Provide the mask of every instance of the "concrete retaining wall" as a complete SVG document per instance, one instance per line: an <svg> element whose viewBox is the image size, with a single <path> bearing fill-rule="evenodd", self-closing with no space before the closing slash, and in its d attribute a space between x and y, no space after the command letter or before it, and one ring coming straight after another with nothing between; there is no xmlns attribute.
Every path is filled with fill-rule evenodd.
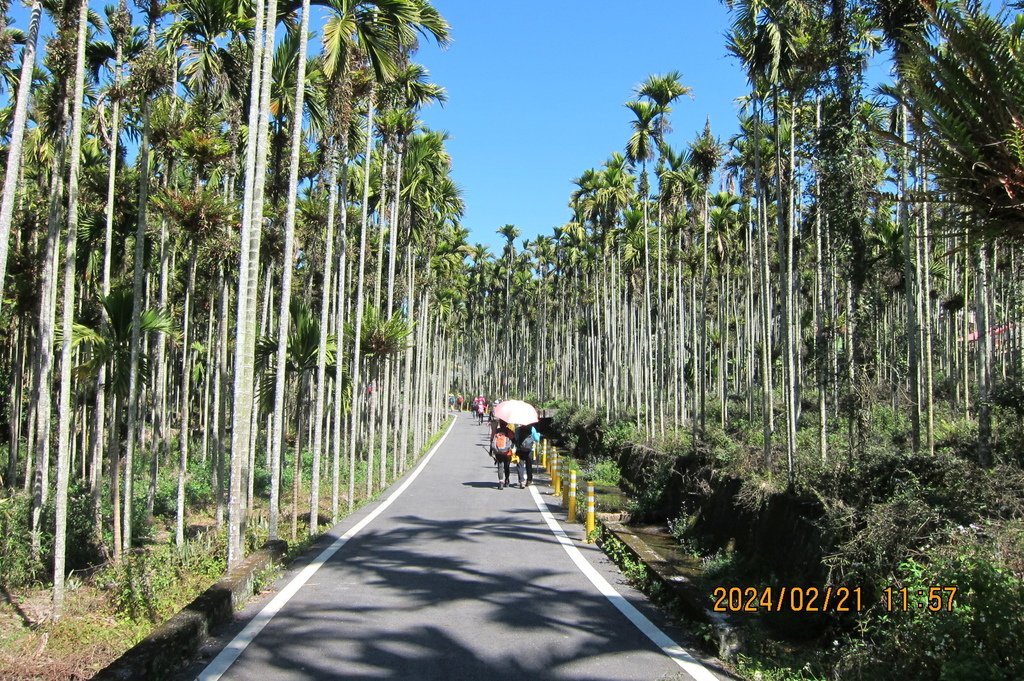
<svg viewBox="0 0 1024 681"><path fill-rule="evenodd" d="M742 648L743 642L740 630L725 614L714 612L708 605L707 593L696 585L690 578L679 571L667 560L649 546L625 524L603 518L598 520L601 532L610 534L618 539L638 562L642 562L673 596L682 613L688 618L711 625L715 635L718 658L731 661Z"/></svg>
<svg viewBox="0 0 1024 681"><path fill-rule="evenodd" d="M231 620L235 612L252 596L255 577L262 570L280 561L288 548L285 541L271 541L240 564L157 629L93 677L94 681L158 680L167 678L175 672L179 664L193 656L206 636L215 628Z"/></svg>

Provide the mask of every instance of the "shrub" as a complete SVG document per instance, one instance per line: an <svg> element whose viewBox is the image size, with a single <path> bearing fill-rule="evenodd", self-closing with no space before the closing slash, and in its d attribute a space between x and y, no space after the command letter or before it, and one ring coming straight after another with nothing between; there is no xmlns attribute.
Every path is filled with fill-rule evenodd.
<svg viewBox="0 0 1024 681"><path fill-rule="evenodd" d="M185 491L185 496L186 506L194 508L207 506L213 503L214 499L213 491L211 485L211 478L207 472L203 471L200 475L192 474L186 482Z"/></svg>
<svg viewBox="0 0 1024 681"><path fill-rule="evenodd" d="M44 570L41 561L33 561L30 553L31 539L29 529L29 521L31 505L31 496L21 492L15 492L7 496L0 496L0 586L9 587L25 586L35 581Z"/></svg>
<svg viewBox="0 0 1024 681"><path fill-rule="evenodd" d="M593 463L590 469L590 478L595 484L616 486L620 483L621 472L616 462L610 459L603 459Z"/></svg>
<svg viewBox="0 0 1024 681"><path fill-rule="evenodd" d="M76 481L70 485L68 499L65 560L67 571L89 569L102 563L104 559L100 547L96 545L95 526L93 514L91 493L87 485ZM55 525L55 509L52 498L45 507L42 522L47 529L46 544L44 544L44 560L47 565L53 565L53 545L52 532Z"/></svg>
<svg viewBox="0 0 1024 681"><path fill-rule="evenodd" d="M634 421L619 421L608 426L604 435L603 442L604 455L609 456L614 456L617 451L629 443L637 439L639 434Z"/></svg>
<svg viewBox="0 0 1024 681"><path fill-rule="evenodd" d="M712 461L720 465L726 465L739 455L739 448L735 440L727 434L718 421L708 419L698 442L697 448L699 453L705 461Z"/></svg>
<svg viewBox="0 0 1024 681"><path fill-rule="evenodd" d="M160 517L172 518L176 515L177 483L176 478L166 474L159 477L154 498L154 517Z"/></svg>
<svg viewBox="0 0 1024 681"><path fill-rule="evenodd" d="M98 581L111 591L112 600L118 612L131 620L157 622L167 618L206 585L223 573L226 563L225 541L222 532L215 535L206 535L189 541L183 546L164 545L131 552L125 555L120 562L105 569Z"/></svg>
<svg viewBox="0 0 1024 681"><path fill-rule="evenodd" d="M662 515L664 511L662 507L665 494L671 475L673 459L648 448L644 448L640 445L634 445L633 450L644 449L649 451L638 455L643 458L643 463L638 467L636 478L630 481L630 499L629 510L632 516L637 519L649 519Z"/></svg>
<svg viewBox="0 0 1024 681"><path fill-rule="evenodd" d="M935 433L936 453L945 452L964 459L974 459L978 437L978 427L975 421L963 418L943 420L936 422Z"/></svg>
<svg viewBox="0 0 1024 681"><path fill-rule="evenodd" d="M905 587L908 592L908 610L902 611L902 595L892 612L878 610L872 622L880 660L894 678L935 679L941 681L1007 681L1024 678L1024 660L1019 653L1024 647L1024 584L1008 570L998 565L973 543L951 555L934 551L928 560L906 560L900 566L895 586ZM928 612L928 591L935 586L957 586L952 611L944 611L948 591L943 593L942 611Z"/></svg>

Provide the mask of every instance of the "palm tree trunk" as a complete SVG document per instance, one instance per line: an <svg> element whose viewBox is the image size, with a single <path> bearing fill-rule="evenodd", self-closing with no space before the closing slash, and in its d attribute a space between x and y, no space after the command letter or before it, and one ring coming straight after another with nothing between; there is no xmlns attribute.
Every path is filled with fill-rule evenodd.
<svg viewBox="0 0 1024 681"><path fill-rule="evenodd" d="M978 388L979 462L983 467L992 465L991 446L991 412L988 397L991 385L992 356L993 346L991 330L989 264L991 257L991 245L985 245L979 249L977 265L977 279L975 288L976 306L978 313L977 327L978 349Z"/></svg>
<svg viewBox="0 0 1024 681"><path fill-rule="evenodd" d="M17 340L15 346L15 354L12 364L12 370L16 371L14 379L14 387L11 397L11 436L8 449L8 458L5 479L5 483L8 488L14 489L16 485L17 468L21 442L21 429L23 413L23 402L24 380L26 369L26 347L27 343L26 324L21 319L18 324Z"/></svg>
<svg viewBox="0 0 1024 681"><path fill-rule="evenodd" d="M293 474L290 535L293 542L297 540L297 527L299 500L302 476L303 438L303 430L305 410L306 382L306 376L303 372L298 381L297 392L295 400L296 424L295 449L292 474Z"/></svg>
<svg viewBox="0 0 1024 681"><path fill-rule="evenodd" d="M98 545L102 545L101 502L101 472L103 456L104 428L106 413L107 372L109 367L104 363L99 368L96 384L96 399L94 413L94 435L92 445L90 487L91 491L95 531ZM108 177L105 216L105 229L101 289L101 295L105 298L110 294L110 273L112 252L113 230L117 162L120 128L120 97L115 97L112 104ZM114 80L115 86L119 86L121 82L123 51L122 41L117 39L115 50ZM120 9L125 9L123 0ZM107 313L103 307L104 318Z"/></svg>
<svg viewBox="0 0 1024 681"><path fill-rule="evenodd" d="M334 401L333 412L335 437L333 449L332 494L332 521L336 523L339 517L340 471L343 425L343 403L344 329L348 299L346 295L346 279L348 271L347 250L347 178L343 172L336 193L340 210L337 211L339 223L339 234L338 265L339 273L336 296L337 308L335 323L336 344L335 357ZM343 157L341 167L347 170L347 135L342 135L341 153ZM335 192L335 184L332 180L331 185L333 196ZM349 432L349 439L354 435Z"/></svg>
<svg viewBox="0 0 1024 681"><path fill-rule="evenodd" d="M210 401L213 375L213 363L214 341L213 337L215 322L215 292L211 290L208 305L206 341L204 351L203 392L201 400L202 407L200 429L202 433L201 462L204 467L207 463L209 458L211 429L210 418L211 405Z"/></svg>
<svg viewBox="0 0 1024 681"><path fill-rule="evenodd" d="M396 452L400 453L402 460L402 470L404 471L407 461L413 461L416 453L412 446L411 417L415 404L412 398L412 379L413 345L408 343L405 350L402 400L400 408L402 414L399 443ZM406 291L407 310L406 314L408 321L414 319L415 312L414 307L415 300L414 281L414 266L411 242L406 257L407 280Z"/></svg>
<svg viewBox="0 0 1024 681"><path fill-rule="evenodd" d="M133 296L128 383L127 437L124 462L125 470L122 530L122 550L130 550L132 539L132 525L133 463L138 410L139 378L139 365L142 341L141 328L141 315L143 299L144 253L146 233L146 212L148 200L150 173L149 161L150 104L148 97L143 104L143 132L139 150L140 166L134 258Z"/></svg>
<svg viewBox="0 0 1024 681"><path fill-rule="evenodd" d="M52 166L51 187L47 218L48 226L47 235L42 255L43 267L40 279L39 314L37 332L37 357L32 401L35 406L35 468L32 480L31 555L37 560L41 551L40 526L42 509L46 502L49 489L49 470L51 423L51 401L56 283L56 262L58 257L59 221L59 205L63 190L63 171L66 136L62 134L58 143ZM65 96L61 123L67 119L68 100Z"/></svg>
<svg viewBox="0 0 1024 681"><path fill-rule="evenodd" d="M377 249L375 261L376 273L375 278L373 306L376 311L380 310L383 271L384 251L384 243L386 224L387 189L388 163L389 158L388 147L387 143L382 143L380 147L381 170L380 197L378 212Z"/></svg>
<svg viewBox="0 0 1024 681"><path fill-rule="evenodd" d="M277 12L277 0L267 0L266 15L261 12L262 2L256 4L256 32L252 70L252 82L249 118L250 142L253 128L257 130L255 148L247 148L246 194L251 196L251 204L243 203L243 215L236 331L235 373L233 391L233 420L229 482L228 527L228 568L234 567L244 556L244 525L246 513L242 491L243 463L247 461L252 447L253 387L253 370L255 341L254 324L257 300L261 235L268 146L271 73Z"/></svg>
<svg viewBox="0 0 1024 681"><path fill-rule="evenodd" d="M918 334L916 308L916 287L915 264L916 258L912 257L909 208L907 204L909 165L908 155L905 150L900 155L899 185L898 192L901 199L899 207L899 223L902 235L904 291L904 301L905 305L909 384L911 401L911 440L912 450L916 453L920 451L921 438L920 427L921 406L918 341ZM901 134L904 150L907 145L907 119L908 113L905 106L901 106Z"/></svg>
<svg viewBox="0 0 1024 681"><path fill-rule="evenodd" d="M22 53L22 63L6 161L6 168L3 189L0 198L0 291L4 291L6 268L11 228L19 180L22 169L21 159L29 105L31 94L39 29L42 12L42 0L33 0L30 12L29 27ZM2 296L0 296L0 306L2 306Z"/></svg>
<svg viewBox="0 0 1024 681"><path fill-rule="evenodd" d="M288 337L290 328L290 304L294 249L294 236L296 215L299 163L302 140L302 129L309 19L310 0L303 0L300 26L295 95L291 131L287 206L284 233L284 247L278 327L278 341L276 367L274 407L275 418L272 436L271 485L270 538L277 539L277 500L273 491L279 481L284 419L284 394L286 387L285 375ZM301 451L297 455L301 458Z"/></svg>
<svg viewBox="0 0 1024 681"><path fill-rule="evenodd" d="M166 458L168 444L166 435L167 377L166 334L158 334L156 341L156 372L155 389L158 393L154 410L154 425L157 442L151 453L150 485L147 497L147 518L152 520L159 466L159 461ZM166 218L162 217L159 252L160 260L159 304L161 312L167 313L168 305L168 278L169 272L168 227Z"/></svg>
<svg viewBox="0 0 1024 681"><path fill-rule="evenodd" d="M187 267L187 282L183 307L182 362L180 427L179 436L179 461L177 487L175 540L178 547L184 544L185 487L187 479L188 457L191 431L190 422L190 400L192 360L190 335L191 325L190 312L195 283L196 267L196 254L194 246Z"/></svg>
<svg viewBox="0 0 1024 681"><path fill-rule="evenodd" d="M371 83L367 111L364 183L361 209L360 240L358 256L358 265L351 379L351 405L349 503L349 511L353 511L354 499L355 461L359 429L360 406L363 399L361 388L360 363L362 324L364 305L364 293L366 242L366 235L368 227L369 186L373 135L373 119L375 103L375 91ZM368 450L367 471L368 480L372 478L372 450Z"/></svg>
<svg viewBox="0 0 1024 681"><path fill-rule="evenodd" d="M926 201L922 206L922 231L924 260L923 264L925 288L924 297L925 322L924 326L925 356L925 370L926 384L925 388L926 412L926 436L929 455L935 455L935 442L933 364L931 297L932 292L930 272L931 264L931 249L929 237L928 210L929 205Z"/></svg>
<svg viewBox="0 0 1024 681"><path fill-rule="evenodd" d="M75 313L76 258L76 241L78 226L79 194L79 173L81 162L81 148L88 4L87 0L80 0L78 23L77 47L72 116L68 224L65 246L65 260L62 323L61 363L58 415L58 432L57 475L55 497L53 619L59 619L62 613L64 596L70 451L69 431L73 414L71 410L72 356L72 325Z"/></svg>
<svg viewBox="0 0 1024 681"><path fill-rule="evenodd" d="M797 352L795 330L797 326L794 280L795 198L795 107L790 108L790 146L788 160L789 179L788 184L788 210L782 211L783 189L781 158L778 158L778 190L779 238L781 242L785 234L784 243L780 243L780 249L784 247L783 258L779 261L785 265L785 275L781 280L784 287L782 317L784 344L784 378L787 436L787 468L789 490L795 489L796 480L796 446L798 377L796 371L796 359ZM778 88L775 89L776 107L775 117L777 154L781 157L781 144L778 131Z"/></svg>
<svg viewBox="0 0 1024 681"><path fill-rule="evenodd" d="M212 429L214 433L212 472L212 485L215 496L215 520L219 529L223 522L225 501L224 486L224 461L226 437L225 424L228 418L228 406L226 402L226 387L228 379L228 351L229 295L223 264L218 273L218 283L220 300L217 315L217 323L218 333L216 374L213 386L213 424Z"/></svg>
<svg viewBox="0 0 1024 681"><path fill-rule="evenodd" d="M310 509L309 531L311 537L318 533L318 524L320 465L323 442L324 414L324 406L326 390L326 362L327 340L329 333L329 312L331 301L331 292L333 261L333 250L335 238L335 215L337 204L336 176L337 158L337 148L330 142L327 161L330 176L328 181L330 194L328 203L327 230L325 237L325 248L323 281L317 358L316 389L314 411L314 427L312 461L312 473L310 493Z"/></svg>

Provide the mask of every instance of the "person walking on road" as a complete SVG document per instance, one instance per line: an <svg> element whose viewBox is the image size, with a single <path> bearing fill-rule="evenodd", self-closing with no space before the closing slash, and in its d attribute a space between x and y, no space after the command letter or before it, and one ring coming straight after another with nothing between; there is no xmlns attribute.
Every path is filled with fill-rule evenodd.
<svg viewBox="0 0 1024 681"><path fill-rule="evenodd" d="M491 451L497 466L498 486L499 491L509 484L510 467L514 453L513 449L514 445L513 438L514 429L510 426L497 428L491 440Z"/></svg>
<svg viewBox="0 0 1024 681"><path fill-rule="evenodd" d="M516 431L516 449L519 460L517 468L520 488L531 485L533 481L533 449L535 444L539 439L539 435L532 425L522 425ZM523 470L525 466L525 485L523 481Z"/></svg>

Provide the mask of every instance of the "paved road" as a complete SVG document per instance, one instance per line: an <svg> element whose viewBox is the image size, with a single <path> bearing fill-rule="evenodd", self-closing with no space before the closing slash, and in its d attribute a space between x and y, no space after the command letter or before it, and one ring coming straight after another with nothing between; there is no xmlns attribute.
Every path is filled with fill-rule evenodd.
<svg viewBox="0 0 1024 681"><path fill-rule="evenodd" d="M207 662L225 649L241 652L219 678L245 680L367 679L484 680L524 679L589 681L722 679L733 678L720 672L710 675L682 650L669 648L680 664L637 628L613 602L660 625L652 636L686 637L665 623L660 613L627 586L598 549L580 542L578 528L565 528L573 539L557 538L544 511L551 492L540 470L535 488L496 490L494 469L486 452L487 426L478 426L470 415L462 414L426 466L392 489L393 498L363 509L332 530L331 541L356 528L357 532L314 572L318 551L296 565L279 582L277 599L267 606L268 598L249 607L235 628L203 649ZM581 565L613 586L622 597L605 597L570 555L574 550ZM224 653L205 669L200 662L185 673L213 679L231 655ZM246 620L251 631L261 622L266 624L243 650ZM285 603L297 577L308 579Z"/></svg>

